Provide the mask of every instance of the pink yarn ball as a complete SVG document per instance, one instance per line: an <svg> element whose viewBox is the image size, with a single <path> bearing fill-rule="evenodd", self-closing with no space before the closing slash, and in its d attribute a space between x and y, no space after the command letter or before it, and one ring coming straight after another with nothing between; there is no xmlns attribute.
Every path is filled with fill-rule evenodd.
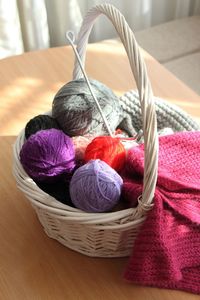
<svg viewBox="0 0 200 300"><path fill-rule="evenodd" d="M86 148L91 142L95 137L96 136L90 135L87 135L83 136L78 136L72 137L72 140L74 145L75 151L75 155L76 161L83 161L84 159L85 152Z"/></svg>
<svg viewBox="0 0 200 300"><path fill-rule="evenodd" d="M138 199L141 194L142 194L142 190L141 185L136 183L130 178L123 178L123 179L122 196L124 202L127 206L128 207L136 207L138 204Z"/></svg>

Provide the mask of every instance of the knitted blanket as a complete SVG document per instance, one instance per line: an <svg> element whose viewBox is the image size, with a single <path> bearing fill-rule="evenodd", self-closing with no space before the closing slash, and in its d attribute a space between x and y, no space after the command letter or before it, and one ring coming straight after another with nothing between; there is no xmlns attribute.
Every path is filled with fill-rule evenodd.
<svg viewBox="0 0 200 300"><path fill-rule="evenodd" d="M145 221L141 228L133 247L133 251L126 269L124 276L126 280L139 284L163 288L178 289L200 294L200 132L183 132L159 138L159 164L157 185L154 200L154 206L148 213ZM128 154L128 158L124 189L129 201L134 204L137 197L141 194L142 186L144 147L141 145L130 150ZM130 190L135 192L131 195Z"/></svg>
<svg viewBox="0 0 200 300"><path fill-rule="evenodd" d="M166 127L172 128L175 132L179 131L183 131L200 130L199 124L187 113L179 107L164 100L156 97L154 97L154 100L157 118L157 125L158 129L162 129ZM127 92L119 98L120 104L122 106L123 112L124 117L129 115L131 119L132 125L137 132L142 128L142 123L141 106L138 91L132 90Z"/></svg>

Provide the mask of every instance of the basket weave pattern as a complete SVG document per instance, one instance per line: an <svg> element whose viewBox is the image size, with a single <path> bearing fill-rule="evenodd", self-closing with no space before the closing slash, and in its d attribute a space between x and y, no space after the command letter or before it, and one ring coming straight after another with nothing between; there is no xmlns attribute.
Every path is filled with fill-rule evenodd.
<svg viewBox="0 0 200 300"><path fill-rule="evenodd" d="M113 24L125 48L136 84L138 89L141 108L141 112L145 149L145 161L143 187L143 192L138 201L138 206L135 208L131 208L115 212L105 213L87 213L80 210L61 203L41 190L26 173L20 163L19 154L24 141L24 129L19 135L14 146L14 166L13 170L19 189L21 189L32 205L47 235L72 249L89 256L104 257L121 257L130 255L134 242L141 224L145 220L146 211L151 208L154 195L157 177L158 153L158 143L156 115L153 95L150 83L148 78L144 61L141 56L139 48L132 32L121 13L110 4L102 4L91 9L86 16L79 33L77 44L77 50L84 65L86 49L88 38L93 25L97 17L101 14L106 15ZM77 79L82 77L82 73L76 60L72 79Z"/></svg>

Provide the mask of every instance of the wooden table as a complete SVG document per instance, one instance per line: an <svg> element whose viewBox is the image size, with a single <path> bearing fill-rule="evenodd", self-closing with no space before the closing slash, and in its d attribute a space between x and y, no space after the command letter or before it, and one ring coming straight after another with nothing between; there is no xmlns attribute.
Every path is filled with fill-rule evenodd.
<svg viewBox="0 0 200 300"><path fill-rule="evenodd" d="M0 61L0 155L1 161L0 174L1 178L0 185L0 235L1 239L0 248L0 299L9 300L56 299L83 299L88 300L109 299L132 299L136 300L171 299L188 300L199 299L199 296L183 292L136 286L123 281L122 274L128 260L127 258L117 259L96 259L87 257L66 248L62 245L46 236L31 206L21 192L16 188L15 181L12 175L12 145L19 131L31 117L49 110L55 92L65 83L71 80L74 56L70 48L66 47L60 47L26 54L6 59ZM90 76L105 83L118 94L122 94L126 91L135 87L128 62L122 46L118 44L103 43L89 46L87 54L87 71ZM182 83L166 70L150 56L144 52L149 74L155 95L175 103L193 115L196 119L200 120L200 97Z"/></svg>

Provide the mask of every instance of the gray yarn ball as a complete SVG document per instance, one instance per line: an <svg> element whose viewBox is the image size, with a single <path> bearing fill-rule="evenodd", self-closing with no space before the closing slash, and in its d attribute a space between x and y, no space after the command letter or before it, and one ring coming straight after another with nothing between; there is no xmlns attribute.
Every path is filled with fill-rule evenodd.
<svg viewBox="0 0 200 300"><path fill-rule="evenodd" d="M82 78L70 82L66 84L58 91L53 100L52 115L57 121L64 132L70 136L75 136L89 134L104 135L108 135L108 131L104 123L101 115L98 109L85 80ZM103 84L95 80L89 80L93 91L109 124L111 130L113 133L122 120L123 111L118 98L111 90Z"/></svg>

